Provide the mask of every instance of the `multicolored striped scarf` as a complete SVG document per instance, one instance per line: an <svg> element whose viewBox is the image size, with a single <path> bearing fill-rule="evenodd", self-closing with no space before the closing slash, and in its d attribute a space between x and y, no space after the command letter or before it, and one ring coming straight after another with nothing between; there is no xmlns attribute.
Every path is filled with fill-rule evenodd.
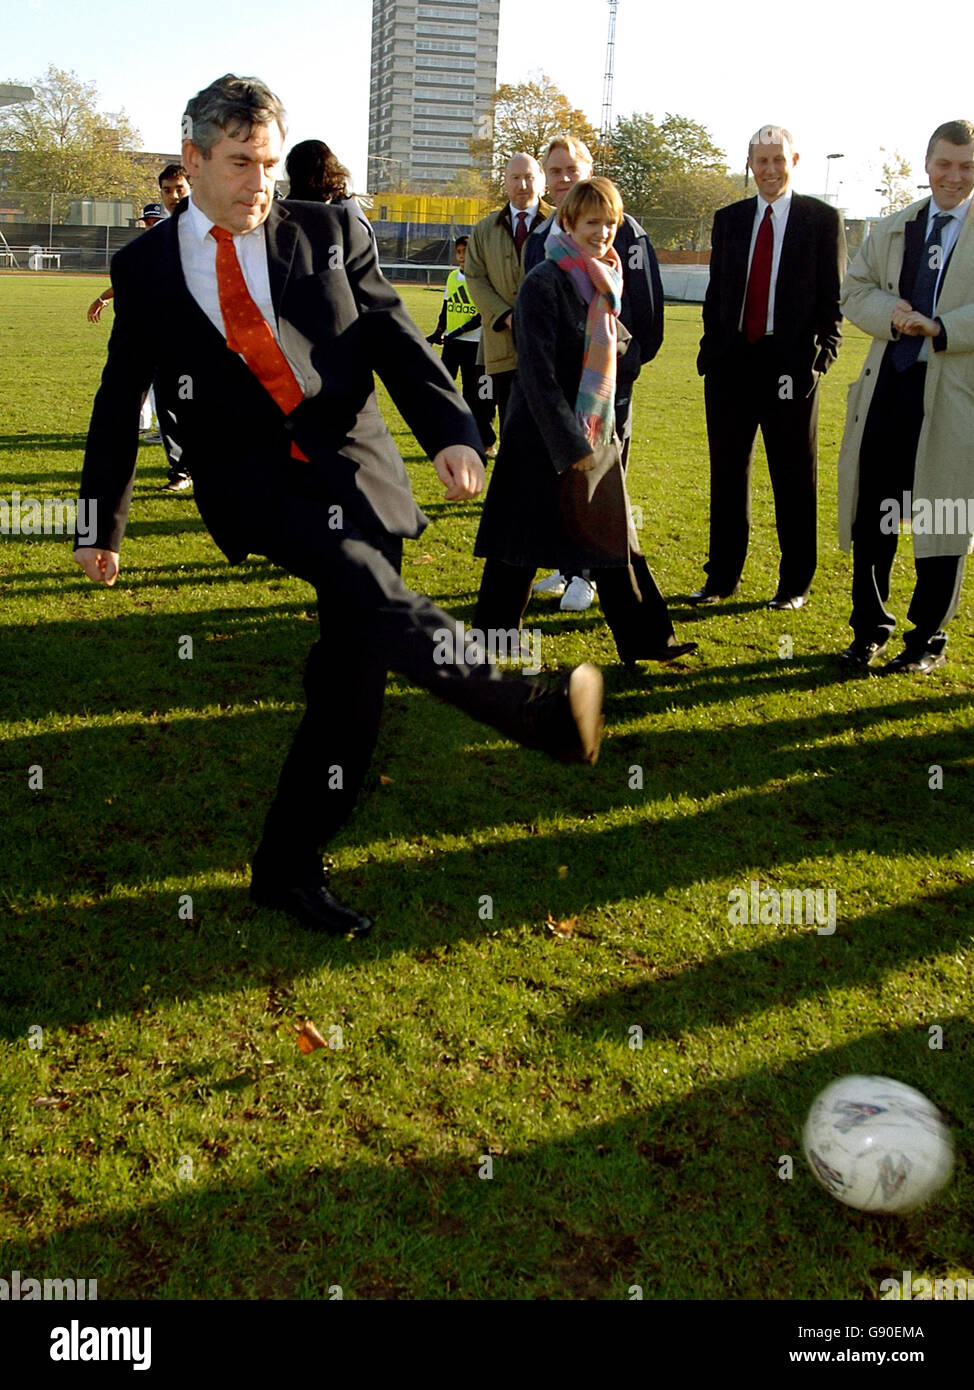
<svg viewBox="0 0 974 1390"><path fill-rule="evenodd" d="M574 411L586 437L593 446L611 442L615 427L615 396L617 361L617 319L621 309L623 286L621 259L613 246L607 253L605 260L600 260L583 251L566 230L551 230L546 243L546 255L567 273L588 307L586 323L582 374Z"/></svg>

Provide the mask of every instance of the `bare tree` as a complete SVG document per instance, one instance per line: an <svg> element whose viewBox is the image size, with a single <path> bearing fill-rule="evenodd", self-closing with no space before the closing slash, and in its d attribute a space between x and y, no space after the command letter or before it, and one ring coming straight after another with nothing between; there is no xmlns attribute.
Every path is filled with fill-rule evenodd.
<svg viewBox="0 0 974 1390"><path fill-rule="evenodd" d="M913 187L911 164L897 151L893 151L886 159L882 167L879 191L884 199L883 214L889 215L909 205L915 198L915 191ZM882 153L886 154L885 148L880 147Z"/></svg>

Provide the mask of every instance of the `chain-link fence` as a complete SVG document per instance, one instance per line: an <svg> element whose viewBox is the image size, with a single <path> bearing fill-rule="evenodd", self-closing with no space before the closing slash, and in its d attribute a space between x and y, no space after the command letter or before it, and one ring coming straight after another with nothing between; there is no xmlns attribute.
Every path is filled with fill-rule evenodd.
<svg viewBox="0 0 974 1390"><path fill-rule="evenodd" d="M28 202L15 191L4 189L0 194L0 268L31 270L57 269L62 270L106 271L115 251L139 234L140 228L134 224L129 204L114 205L107 202L97 208L113 209L114 217L111 225L58 221L52 211L45 220L36 215L30 220L23 211ZM83 216L86 209L82 207L77 215Z"/></svg>

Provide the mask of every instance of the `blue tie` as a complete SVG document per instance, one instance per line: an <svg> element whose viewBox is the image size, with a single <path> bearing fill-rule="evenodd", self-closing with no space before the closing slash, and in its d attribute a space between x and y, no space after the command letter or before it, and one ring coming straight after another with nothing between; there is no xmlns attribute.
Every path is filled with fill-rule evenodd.
<svg viewBox="0 0 974 1390"><path fill-rule="evenodd" d="M936 288L943 269L944 260L941 240L943 229L950 217L949 213L940 212L936 214L916 272L910 301L914 310L933 318ZM892 346L892 362L896 370L902 372L915 363L926 339L924 335L901 336Z"/></svg>

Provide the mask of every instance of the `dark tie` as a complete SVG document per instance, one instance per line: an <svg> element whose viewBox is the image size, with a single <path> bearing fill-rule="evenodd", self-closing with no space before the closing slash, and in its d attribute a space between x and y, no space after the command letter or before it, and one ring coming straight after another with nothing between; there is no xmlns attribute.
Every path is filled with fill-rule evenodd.
<svg viewBox="0 0 974 1390"><path fill-rule="evenodd" d="M755 243L747 286L743 324L745 336L750 343L755 343L766 333L774 242L771 205L768 204L760 226Z"/></svg>
<svg viewBox="0 0 974 1390"><path fill-rule="evenodd" d="M933 317L936 289L943 267L942 232L951 214L941 212L935 215L930 234L925 244L915 276L910 300L913 310L919 312L928 317ZM925 335L905 335L892 344L891 358L894 368L901 373L917 361L923 344L926 340Z"/></svg>
<svg viewBox="0 0 974 1390"><path fill-rule="evenodd" d="M304 394L270 327L247 288L235 249L232 233L214 225L209 231L217 243L216 271L219 302L225 328L228 348L242 355L247 365L286 415L291 413L304 399ZM291 456L307 461L306 456L292 443Z"/></svg>
<svg viewBox="0 0 974 1390"><path fill-rule="evenodd" d="M517 216L517 224L515 230L515 245L519 254L528 235L527 222L527 211L518 211Z"/></svg>

